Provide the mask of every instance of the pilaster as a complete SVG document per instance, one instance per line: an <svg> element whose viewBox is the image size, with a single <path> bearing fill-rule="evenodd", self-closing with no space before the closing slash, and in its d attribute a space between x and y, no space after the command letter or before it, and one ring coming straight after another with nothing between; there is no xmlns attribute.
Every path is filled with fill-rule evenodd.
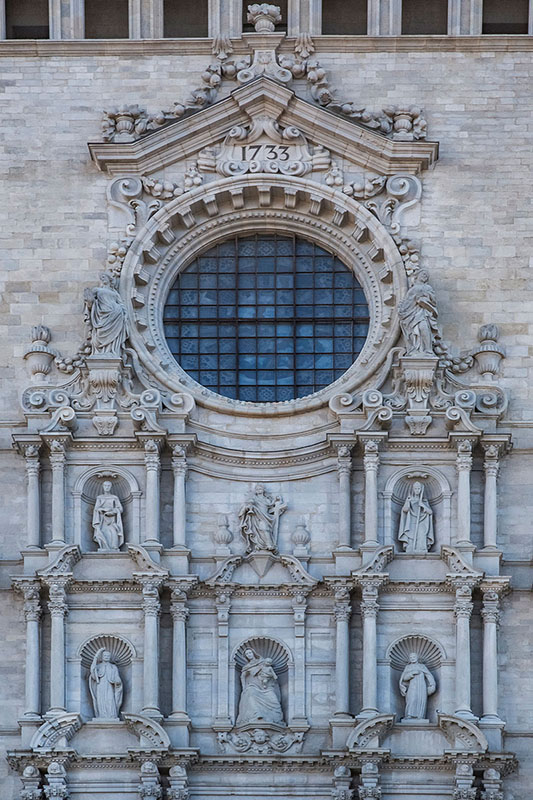
<svg viewBox="0 0 533 800"><path fill-rule="evenodd" d="M218 683L217 712L213 728L217 731L231 730L232 724L229 705L229 631L232 587L217 587L215 591L215 604L217 619L217 637Z"/></svg>
<svg viewBox="0 0 533 800"><path fill-rule="evenodd" d="M44 579L49 588L49 597L48 608L51 618L50 682L50 708L47 715L55 716L66 712L66 675L65 652L65 620L68 613L67 590L72 574L58 574Z"/></svg>
<svg viewBox="0 0 533 800"><path fill-rule="evenodd" d="M144 697L142 713L148 716L159 718L161 717L159 706L159 620L161 608L159 593L163 580L161 576L147 575L140 575L136 578L142 586L144 621L143 685L144 689Z"/></svg>

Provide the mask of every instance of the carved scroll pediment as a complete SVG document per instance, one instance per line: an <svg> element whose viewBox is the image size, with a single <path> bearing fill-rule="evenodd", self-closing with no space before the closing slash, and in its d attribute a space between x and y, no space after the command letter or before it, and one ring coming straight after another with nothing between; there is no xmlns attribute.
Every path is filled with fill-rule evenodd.
<svg viewBox="0 0 533 800"><path fill-rule="evenodd" d="M465 561L459 551L452 547L443 545L441 549L441 558L447 565L450 571L451 577L456 577L463 576L467 578L472 578L478 580L482 578L484 573L475 569Z"/></svg>
<svg viewBox="0 0 533 800"><path fill-rule="evenodd" d="M30 744L31 749L39 749L46 750L56 748L54 747L64 748L81 726L81 716L77 713L67 713L44 722L35 733Z"/></svg>
<svg viewBox="0 0 533 800"><path fill-rule="evenodd" d="M488 750L488 742L485 736L475 724L459 717L438 713L438 725L454 749L463 750L468 750L483 753Z"/></svg>
<svg viewBox="0 0 533 800"><path fill-rule="evenodd" d="M128 728L133 733L139 737L139 747L142 749L150 749L165 750L170 747L170 740L164 729L154 720L142 715L136 714L123 714L123 718Z"/></svg>
<svg viewBox="0 0 533 800"><path fill-rule="evenodd" d="M395 714L383 714L361 721L351 732L348 737L346 745L348 750L354 750L368 748L374 749L379 748L381 738L390 730L394 723L395 719Z"/></svg>
<svg viewBox="0 0 533 800"><path fill-rule="evenodd" d="M256 551L245 556L239 555L230 556L222 563L211 577L206 580L206 585L213 586L223 584L252 585L274 585L312 589L318 583L305 569L301 562L295 556L279 555L265 551Z"/></svg>
<svg viewBox="0 0 533 800"><path fill-rule="evenodd" d="M38 573L44 577L50 577L58 575L65 575L70 574L75 563L79 561L81 557L81 553L78 545L67 545L59 551L54 561Z"/></svg>

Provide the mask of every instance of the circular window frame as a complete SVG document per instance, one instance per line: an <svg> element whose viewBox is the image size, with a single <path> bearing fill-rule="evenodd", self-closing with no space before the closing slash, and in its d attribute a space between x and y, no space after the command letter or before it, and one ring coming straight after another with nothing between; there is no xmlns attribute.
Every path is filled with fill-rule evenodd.
<svg viewBox="0 0 533 800"><path fill-rule="evenodd" d="M199 405L225 413L264 417L300 413L326 406L334 395L364 391L396 342L399 332L397 306L407 289L407 278L401 254L386 228L363 206L341 192L305 179L273 175L264 180L254 174L207 183L169 202L152 216L133 242L125 258L121 274L120 289L128 310L130 339L142 366L165 393L190 393ZM163 324L163 309L171 287L179 273L187 268L193 260L215 244L236 235L243 236L257 232L287 234L309 240L336 256L351 270L363 289L368 304L370 319L367 339L357 359L337 380L317 392L292 400L265 402L234 400L207 389L190 377L175 360L166 341Z"/></svg>

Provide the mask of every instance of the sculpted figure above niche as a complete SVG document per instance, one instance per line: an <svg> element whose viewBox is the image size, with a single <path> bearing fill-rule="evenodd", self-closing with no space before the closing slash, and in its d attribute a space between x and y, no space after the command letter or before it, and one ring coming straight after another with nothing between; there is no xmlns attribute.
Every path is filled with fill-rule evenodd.
<svg viewBox="0 0 533 800"><path fill-rule="evenodd" d="M424 485L417 480L413 485L402 508L400 520L398 539L402 544L406 553L417 554L428 553L434 543L433 512L429 504L424 497Z"/></svg>
<svg viewBox="0 0 533 800"><path fill-rule="evenodd" d="M89 686L93 704L95 718L110 719L118 719L123 696L123 686L117 666L111 660L111 653L102 647L95 655L91 665L89 679Z"/></svg>
<svg viewBox="0 0 533 800"><path fill-rule="evenodd" d="M126 309L118 291L114 288L112 275L103 272L100 276L100 286L86 289L84 294L85 306L85 318L90 328L91 348L91 354L119 357L127 335Z"/></svg>
<svg viewBox="0 0 533 800"><path fill-rule="evenodd" d="M240 532L247 544L247 552L264 551L277 552L277 544L280 518L287 507L280 496L273 496L267 493L263 484L257 484L239 511Z"/></svg>
<svg viewBox="0 0 533 800"><path fill-rule="evenodd" d="M437 320L438 314L434 290L428 282L429 276L425 270L421 270L418 274L413 285L408 291L399 306L399 312L400 324L407 348L407 355L434 355L433 345L435 337L439 335Z"/></svg>
<svg viewBox="0 0 533 800"><path fill-rule="evenodd" d="M426 716L427 702L428 696L434 693L436 689L436 682L426 665L420 662L417 653L410 653L409 660L402 673L399 684L401 694L405 699L405 715L402 721L411 720L425 720Z"/></svg>
<svg viewBox="0 0 533 800"><path fill-rule="evenodd" d="M241 683L242 689L237 720L237 726L260 722L285 726L281 704L280 693L277 675L273 668L271 658L262 657L251 648L247 648L244 654L246 661L241 670Z"/></svg>
<svg viewBox="0 0 533 800"><path fill-rule="evenodd" d="M97 496L93 512L92 523L94 532L93 539L98 545L98 552L118 551L124 541L122 518L123 507L118 497L112 493L112 482L106 479L102 486L102 493Z"/></svg>

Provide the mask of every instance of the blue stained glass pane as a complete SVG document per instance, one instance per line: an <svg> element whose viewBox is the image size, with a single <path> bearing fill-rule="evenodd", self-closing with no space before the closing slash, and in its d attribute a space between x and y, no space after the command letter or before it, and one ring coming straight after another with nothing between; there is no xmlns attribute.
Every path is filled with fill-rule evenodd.
<svg viewBox="0 0 533 800"><path fill-rule="evenodd" d="M288 339L276 339L276 353L290 353L294 352L294 343L292 339L286 338Z"/></svg>
<svg viewBox="0 0 533 800"><path fill-rule="evenodd" d="M190 370L198 369L199 365L198 356L196 355L184 355L181 359L181 365L183 369L187 371Z"/></svg>
<svg viewBox="0 0 533 800"><path fill-rule="evenodd" d="M309 241L284 235L258 234L228 240L211 247L181 271L170 288L163 316L163 323L168 346L178 362L191 378L226 397L255 402L275 402L311 394L337 380L356 360L368 335L369 312L364 293L355 276L336 256Z"/></svg>
<svg viewBox="0 0 533 800"><path fill-rule="evenodd" d="M205 369L209 370L213 369L217 369L219 361L217 354L205 354L199 356L200 360L200 369Z"/></svg>
<svg viewBox="0 0 533 800"><path fill-rule="evenodd" d="M257 310L255 306L238 306L238 314L239 318L248 319L253 318L257 315Z"/></svg>
<svg viewBox="0 0 533 800"><path fill-rule="evenodd" d="M277 281L274 274L261 274L256 276L257 280L257 288L265 288L270 289L274 288L275 282L277 286Z"/></svg>
<svg viewBox="0 0 533 800"><path fill-rule="evenodd" d="M312 353L314 349L314 343L312 339L303 338L299 338L296 342L296 353Z"/></svg>
<svg viewBox="0 0 533 800"><path fill-rule="evenodd" d="M302 304L313 303L313 289L297 289L295 295L296 293L296 302L298 305Z"/></svg>
<svg viewBox="0 0 533 800"><path fill-rule="evenodd" d="M238 358L238 363L239 369L243 369L246 370L251 369L255 369L257 364L257 357L253 354L241 354Z"/></svg>
<svg viewBox="0 0 533 800"><path fill-rule="evenodd" d="M228 354L224 355L220 355L218 361L219 359L219 366L221 370L227 370L236 368L237 357L236 354Z"/></svg>
<svg viewBox="0 0 533 800"><path fill-rule="evenodd" d="M199 285L201 289L204 288L208 289L217 287L217 276L210 274L201 274L200 272L199 279Z"/></svg>
<svg viewBox="0 0 533 800"><path fill-rule="evenodd" d="M260 402L274 402L276 399L276 391L274 387L259 386L257 390L257 400Z"/></svg>
<svg viewBox="0 0 533 800"><path fill-rule="evenodd" d="M276 288L293 288L294 284L294 275L292 272L289 274L280 274L276 275ZM265 277L264 275L259 277Z"/></svg>
<svg viewBox="0 0 533 800"><path fill-rule="evenodd" d="M259 353L275 353L275 345L276 343L274 339L259 339L257 344Z"/></svg>
<svg viewBox="0 0 533 800"><path fill-rule="evenodd" d="M276 367L279 369L289 369L293 368L294 364L294 358L292 355L284 354L278 354L275 360Z"/></svg>
<svg viewBox="0 0 533 800"><path fill-rule="evenodd" d="M275 385L275 375L272 370L258 370L258 383L261 385Z"/></svg>
<svg viewBox="0 0 533 800"><path fill-rule="evenodd" d="M273 370L276 365L276 360L274 355L261 355L257 357L257 367L260 369L266 369Z"/></svg>

